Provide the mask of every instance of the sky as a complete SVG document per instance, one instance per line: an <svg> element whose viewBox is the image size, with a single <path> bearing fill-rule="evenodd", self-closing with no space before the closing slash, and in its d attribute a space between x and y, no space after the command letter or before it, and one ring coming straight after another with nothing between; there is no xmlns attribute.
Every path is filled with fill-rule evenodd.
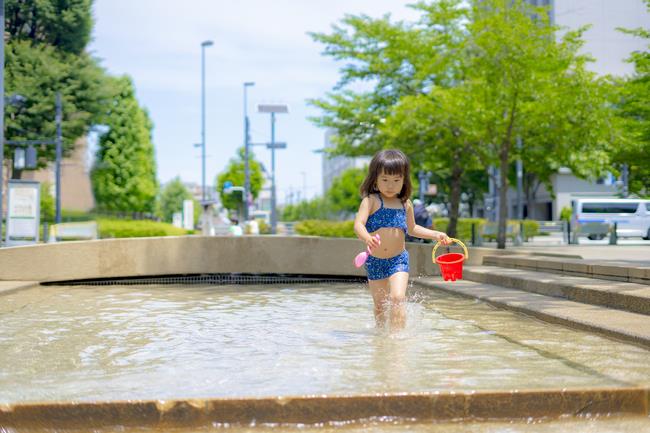
<svg viewBox="0 0 650 433"><path fill-rule="evenodd" d="M201 41L212 40L214 45L205 49L206 73L206 184L211 185L216 175L223 171L244 140L243 82L254 81L256 86L248 88L248 111L251 124L251 141L256 144L270 142L270 115L256 113L258 103L283 103L289 106L290 114L278 114L276 120L276 141L287 142L287 149L276 150L276 178L278 201L282 204L292 190L310 198L322 194L321 154L313 152L324 146L324 130L314 125L307 117L320 115L320 110L307 104L307 98L322 98L338 81L340 64L321 54L325 46L312 40L306 32L327 32L347 14L366 14L377 18L389 12L394 20L417 19L417 13L406 6L413 1L394 0L186 0L182 2L167 0L95 0L93 40L88 49L112 75L126 74L132 77L140 104L147 109L154 124L153 136L159 181L164 184L178 175L185 182L201 182L201 152L192 145L201 141ZM271 170L271 152L264 147L254 147L255 157Z"/></svg>

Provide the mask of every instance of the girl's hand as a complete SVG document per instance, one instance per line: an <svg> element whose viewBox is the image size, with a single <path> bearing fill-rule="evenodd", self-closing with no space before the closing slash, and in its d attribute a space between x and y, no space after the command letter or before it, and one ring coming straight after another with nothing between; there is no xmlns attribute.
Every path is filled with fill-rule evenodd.
<svg viewBox="0 0 650 433"><path fill-rule="evenodd" d="M372 250L378 247L379 247L380 243L381 243L379 238L375 236L368 236L368 237L365 241L366 244L369 249Z"/></svg>
<svg viewBox="0 0 650 433"><path fill-rule="evenodd" d="M451 239L444 233L440 232L438 236L438 241L444 246L448 245L452 243Z"/></svg>

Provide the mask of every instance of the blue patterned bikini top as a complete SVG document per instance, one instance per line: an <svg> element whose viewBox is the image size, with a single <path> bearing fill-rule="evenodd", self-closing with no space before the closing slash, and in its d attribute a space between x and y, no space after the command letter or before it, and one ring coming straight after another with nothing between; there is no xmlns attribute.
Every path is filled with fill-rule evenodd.
<svg viewBox="0 0 650 433"><path fill-rule="evenodd" d="M366 224L366 228L369 233L372 233L381 228L394 227L403 229L406 235L408 231L406 221L406 211L404 207L400 208L388 208L384 207L384 204L380 194L378 195L382 207L368 217Z"/></svg>

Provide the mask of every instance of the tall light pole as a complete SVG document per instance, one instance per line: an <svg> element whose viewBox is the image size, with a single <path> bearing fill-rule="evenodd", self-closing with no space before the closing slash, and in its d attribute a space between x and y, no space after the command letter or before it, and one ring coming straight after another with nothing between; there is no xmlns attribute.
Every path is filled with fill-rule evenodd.
<svg viewBox="0 0 650 433"><path fill-rule="evenodd" d="M271 203L271 230L272 234L276 234L277 230L276 201L275 169L275 154L274 152L276 148L286 148L286 143L275 143L275 113L288 113L288 106L283 104L262 104L258 106L258 112L263 113L271 113L271 142L267 145L271 150L271 174L272 180Z"/></svg>
<svg viewBox="0 0 650 433"><path fill-rule="evenodd" d="M244 221L247 221L249 217L249 203L248 198L251 193L250 178L249 155L249 145L250 141L249 130L250 126L247 111L247 88L254 86L255 82L243 82L244 104L244 128L245 166L245 178L243 196L243 213Z"/></svg>
<svg viewBox="0 0 650 433"><path fill-rule="evenodd" d="M213 45L213 41L208 40L201 42L201 137L202 171L202 201L206 202L205 175L206 170L205 165L206 156L205 151L205 48Z"/></svg>

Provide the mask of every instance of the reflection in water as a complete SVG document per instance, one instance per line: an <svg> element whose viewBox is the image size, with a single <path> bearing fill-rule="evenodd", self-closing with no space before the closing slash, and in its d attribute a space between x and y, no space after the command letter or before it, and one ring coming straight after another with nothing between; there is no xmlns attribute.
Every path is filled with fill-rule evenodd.
<svg viewBox="0 0 650 433"><path fill-rule="evenodd" d="M65 399L84 400L142 399L200 397L411 392L442 390L509 389L644 384L650 383L650 351L586 333L547 324L477 302L437 292L410 289L406 328L396 332L375 328L370 295L364 285L331 284L318 286L159 286L41 287L4 295L0 307L0 402Z"/></svg>

